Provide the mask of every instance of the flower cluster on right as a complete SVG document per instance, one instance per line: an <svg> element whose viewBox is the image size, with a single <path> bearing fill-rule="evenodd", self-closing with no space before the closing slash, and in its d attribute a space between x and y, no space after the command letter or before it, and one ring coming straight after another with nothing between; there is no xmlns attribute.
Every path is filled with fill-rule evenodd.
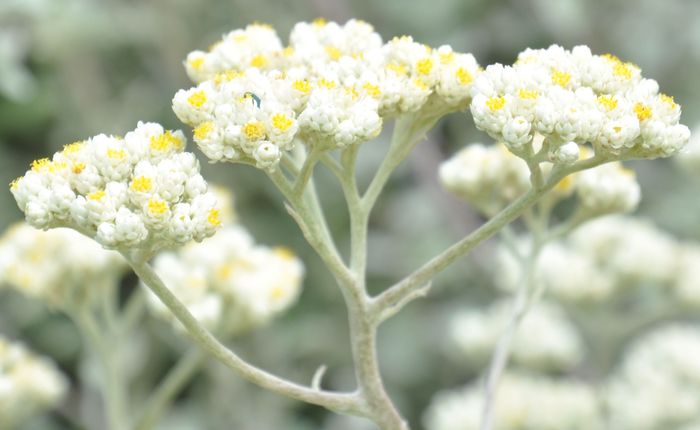
<svg viewBox="0 0 700 430"><path fill-rule="evenodd" d="M652 79L642 78L640 68L611 55L593 55L587 46L578 46L569 51L555 44L546 49L527 49L521 53L513 66L491 65L475 79L471 90L473 98L470 108L477 127L499 141L503 141L516 154L527 158L538 135L548 147L552 161L567 162L576 161L575 146L566 145L573 141L576 145L591 144L596 154L614 158L649 158L666 157L677 153L688 141L690 134L688 127L679 123L681 109L672 97L659 92L658 83Z"/></svg>

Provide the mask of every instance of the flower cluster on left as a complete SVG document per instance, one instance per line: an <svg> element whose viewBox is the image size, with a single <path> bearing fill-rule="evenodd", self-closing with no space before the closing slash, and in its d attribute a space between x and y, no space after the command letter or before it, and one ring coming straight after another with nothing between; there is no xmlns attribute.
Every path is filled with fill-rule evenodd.
<svg viewBox="0 0 700 430"><path fill-rule="evenodd" d="M46 158L34 161L29 171L11 184L11 191L30 225L44 230L56 227L71 227L96 240L104 247L110 249L138 248L153 251L165 247L185 243L193 239L199 241L212 235L221 223L215 195L207 191L207 184L199 172L199 164L193 153L184 152L186 140L182 132L165 130L159 124L139 122L138 127L123 137L99 135L84 141L67 145L51 159Z"/></svg>

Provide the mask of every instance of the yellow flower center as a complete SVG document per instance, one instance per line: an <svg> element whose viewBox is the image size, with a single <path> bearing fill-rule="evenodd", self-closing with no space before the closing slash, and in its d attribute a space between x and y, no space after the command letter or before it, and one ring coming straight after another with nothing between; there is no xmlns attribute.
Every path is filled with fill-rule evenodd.
<svg viewBox="0 0 700 430"><path fill-rule="evenodd" d="M676 102L675 102L673 97L665 94L660 94L659 97L660 100L668 105L671 109L675 109L677 106Z"/></svg>
<svg viewBox="0 0 700 430"><path fill-rule="evenodd" d="M104 190L99 190L88 194L87 197L90 200L96 201L100 201L105 197L106 193Z"/></svg>
<svg viewBox="0 0 700 430"><path fill-rule="evenodd" d="M51 163L51 161L47 158L43 158L35 160L31 163L31 170L35 172L38 172L47 169Z"/></svg>
<svg viewBox="0 0 700 430"><path fill-rule="evenodd" d="M214 126L213 122L208 121L198 125L194 130L194 138L198 140L202 140L206 138L213 130Z"/></svg>
<svg viewBox="0 0 700 430"><path fill-rule="evenodd" d="M473 80L473 76L472 75L469 71L462 67L459 67L455 73L455 74L458 80L461 85L466 85L470 84Z"/></svg>
<svg viewBox="0 0 700 430"><path fill-rule="evenodd" d="M603 106L607 111L611 111L613 110L617 107L618 103L617 99L613 96L609 95L600 95L597 100L599 104Z"/></svg>
<svg viewBox="0 0 700 430"><path fill-rule="evenodd" d="M321 17L317 18L312 22L312 24L313 26L318 28L321 27L325 26L327 23L326 19Z"/></svg>
<svg viewBox="0 0 700 430"><path fill-rule="evenodd" d="M141 192L147 192L151 190L152 186L152 181L150 178L143 176L138 177L134 178L130 186L132 191Z"/></svg>
<svg viewBox="0 0 700 430"><path fill-rule="evenodd" d="M220 213L219 209L210 209L207 216L207 220L211 225L215 226L219 226L221 224L220 217Z"/></svg>
<svg viewBox="0 0 700 430"><path fill-rule="evenodd" d="M307 94L311 91L311 87L310 83L306 80L297 80L293 82L292 87L293 89L303 93Z"/></svg>
<svg viewBox="0 0 700 430"><path fill-rule="evenodd" d="M527 100L531 100L536 99L539 97L539 93L535 90L519 89L518 92L518 96L520 99Z"/></svg>
<svg viewBox="0 0 700 430"><path fill-rule="evenodd" d="M202 67L204 63L204 58L202 57L196 57L198 58L193 58L188 62L190 67L195 70L200 70Z"/></svg>
<svg viewBox="0 0 700 430"><path fill-rule="evenodd" d="M413 80L413 84L418 88L422 90L429 90L429 86L420 78L416 78Z"/></svg>
<svg viewBox="0 0 700 430"><path fill-rule="evenodd" d="M262 54L258 54L251 59L250 64L251 67L261 68L266 66L268 61L266 57Z"/></svg>
<svg viewBox="0 0 700 430"><path fill-rule="evenodd" d="M618 57L613 54L609 53L607 53L600 56L605 59L614 63L620 63L621 61Z"/></svg>
<svg viewBox="0 0 700 430"><path fill-rule="evenodd" d="M183 143L179 138L173 135L170 131L167 131L162 134L158 136L151 137L150 144L150 148L153 150L162 152L174 148L178 149L182 147Z"/></svg>
<svg viewBox="0 0 700 430"><path fill-rule="evenodd" d="M255 141L263 139L265 135L265 128L264 123L257 121L247 123L243 127L243 132L248 140Z"/></svg>
<svg viewBox="0 0 700 430"><path fill-rule="evenodd" d="M354 86L346 86L344 89L345 93L351 96L352 100L356 100L359 96L359 94L357 90L356 90Z"/></svg>
<svg viewBox="0 0 700 430"><path fill-rule="evenodd" d="M247 39L248 41L248 35L244 33L237 33L233 35L232 38L235 43L241 43L246 41Z"/></svg>
<svg viewBox="0 0 700 430"><path fill-rule="evenodd" d="M75 174L80 174L86 167L85 163L81 162L76 162L78 163L74 163L72 167L72 172Z"/></svg>
<svg viewBox="0 0 700 430"><path fill-rule="evenodd" d="M285 131L289 129L293 125L293 121L286 115L282 113L278 113L272 116L272 123L275 128L281 131Z"/></svg>
<svg viewBox="0 0 700 430"><path fill-rule="evenodd" d="M221 83L233 80L237 78L243 77L246 73L236 70L230 69L215 75L213 80L216 85L220 85Z"/></svg>
<svg viewBox="0 0 700 430"><path fill-rule="evenodd" d="M563 72L557 69L552 69L551 76L552 83L553 83L562 87L566 87L569 83L571 79L571 75L567 72Z"/></svg>
<svg viewBox="0 0 700 430"><path fill-rule="evenodd" d="M381 94L381 92L379 86L371 84L372 83L364 83L362 87L369 95L375 98L379 98Z"/></svg>
<svg viewBox="0 0 700 430"><path fill-rule="evenodd" d="M449 51L451 52L441 53L439 56L441 64L449 64L454 60L455 56L454 52Z"/></svg>
<svg viewBox="0 0 700 430"><path fill-rule="evenodd" d="M166 202L160 199L156 198L151 198L148 202L147 207L149 214L153 216L165 214L168 210L168 206Z"/></svg>
<svg viewBox="0 0 700 430"><path fill-rule="evenodd" d="M84 144L84 142L82 142L78 141L64 146L62 151L66 154L73 154L79 152L82 148Z"/></svg>
<svg viewBox="0 0 700 430"><path fill-rule="evenodd" d="M340 49L334 46L329 45L325 47L325 51L327 55L328 55L330 59L335 61L340 59L342 55L342 53Z"/></svg>
<svg viewBox="0 0 700 430"><path fill-rule="evenodd" d="M203 106L203 104L207 101L207 97L205 92L203 91L198 91L190 95L187 100L190 105L198 108Z"/></svg>
<svg viewBox="0 0 700 430"><path fill-rule="evenodd" d="M113 149L109 148L108 150L107 148L107 157L111 159L121 160L122 159L126 157L126 152L122 149Z"/></svg>
<svg viewBox="0 0 700 430"><path fill-rule="evenodd" d="M506 100L504 96L500 96L498 97L490 97L486 102L486 106L493 112L503 109L505 105Z"/></svg>
<svg viewBox="0 0 700 430"><path fill-rule="evenodd" d="M323 87L328 89L332 89L336 87L336 82L331 80L327 80L322 78L320 79L319 79L317 83L319 87Z"/></svg>
<svg viewBox="0 0 700 430"><path fill-rule="evenodd" d="M634 106L634 111L636 114L640 122L649 119L652 115L652 111L651 107L642 103L636 103Z"/></svg>
<svg viewBox="0 0 700 430"><path fill-rule="evenodd" d="M419 74L426 75L430 73L432 71L433 67L433 60L430 58L425 58L420 60L419 60L416 65L416 69Z"/></svg>
<svg viewBox="0 0 700 430"><path fill-rule="evenodd" d="M407 73L406 67L398 63L391 63L387 65L386 64L386 69L393 72L398 75L401 76L405 76Z"/></svg>
<svg viewBox="0 0 700 430"><path fill-rule="evenodd" d="M621 62L619 62L614 64L613 69L613 75L618 76L628 80L632 78L632 70L629 65Z"/></svg>

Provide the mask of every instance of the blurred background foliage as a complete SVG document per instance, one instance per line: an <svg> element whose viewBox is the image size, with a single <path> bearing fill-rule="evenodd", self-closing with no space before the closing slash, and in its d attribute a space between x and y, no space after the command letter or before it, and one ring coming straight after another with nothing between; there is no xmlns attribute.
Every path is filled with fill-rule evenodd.
<svg viewBox="0 0 700 430"><path fill-rule="evenodd" d="M700 121L700 2L689 0L437 0L422 2L395 0L291 0L287 1L255 0L0 0L0 183L7 183L24 172L31 160L51 154L65 144L99 133L121 134L133 128L138 120L158 121L171 128L183 127L171 112L170 101L176 90L190 86L181 62L189 51L208 46L224 33L254 21L272 23L284 41L294 22L322 17L341 22L353 17L369 21L385 39L405 34L433 46L449 43L458 51L472 52L483 66L495 62L511 63L521 49L545 47L555 42L568 48L585 43L596 53L609 52L640 65L645 76L657 79L661 88L683 106L683 122L691 127ZM233 189L241 221L261 243L287 245L300 254L308 267L305 288L298 306L270 326L235 340L235 348L253 362L298 381L309 381L316 367L324 363L330 368L325 384L337 388L351 388L352 375L346 322L340 293L283 208L282 199L261 172L246 166L203 164L206 179ZM370 287L380 290L482 222L469 207L441 191L435 175L440 162L465 144L486 139L463 113L444 119L396 174L371 221ZM491 286L492 248L488 244L438 278L432 293L387 324L380 334L380 352L388 387L402 410L418 429L421 414L435 390L462 385L475 376L470 370L450 360L441 338L447 318L455 309L487 302L496 294ZM253 387L213 364L189 386L161 428L262 429L358 428L356 424L334 417L320 409L287 400ZM644 194L640 212L681 239L700 239L700 200L696 195L700 182L678 170L672 161L635 163ZM40 305L3 290L0 294L0 332L25 341L37 351L53 356L72 377L86 370L77 365L82 343L72 325L59 314L47 312ZM184 348L164 323L150 321L134 339L134 366L147 369L156 379ZM331 176L320 170L318 179L325 207L340 245L346 245L347 213ZM74 401L57 414L35 420L28 428L72 428L73 418L92 414ZM360 181L367 181L386 148L386 132L376 141L363 146ZM22 217L8 190L0 193L0 231ZM585 366L598 366L590 359Z"/></svg>

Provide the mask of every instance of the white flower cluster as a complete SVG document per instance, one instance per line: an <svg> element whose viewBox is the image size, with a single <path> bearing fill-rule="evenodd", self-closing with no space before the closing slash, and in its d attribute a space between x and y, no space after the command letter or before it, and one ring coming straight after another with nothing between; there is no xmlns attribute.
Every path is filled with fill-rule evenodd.
<svg viewBox="0 0 700 430"><path fill-rule="evenodd" d="M254 240L244 228L238 225L229 225L212 237L200 243L192 243L175 252L162 253L154 260L154 268L174 294L180 299L199 322L209 329L223 335L236 334L261 325L290 307L296 300L300 292L304 269L302 262L287 249L280 247L270 248L255 244ZM149 306L156 314L174 321L172 315L154 295L150 295ZM223 219L228 225L230 219Z"/></svg>
<svg viewBox="0 0 700 430"><path fill-rule="evenodd" d="M571 302L598 302L627 289L644 285L665 287L677 285L676 294L684 300L693 300L700 305L700 287L696 286L699 279L696 266L700 260L700 252L694 246L682 246L673 238L654 227L650 222L623 216L609 216L583 224L567 240L547 244L540 254L536 266L537 280L543 283L548 293L560 300ZM520 278L520 265L508 250L502 249L499 253L499 266L497 281L500 287L510 291L516 289Z"/></svg>
<svg viewBox="0 0 700 430"><path fill-rule="evenodd" d="M439 172L440 181L445 188L473 205L479 211L488 215L493 215L508 204L527 191L530 187L530 173L526 163L521 159L513 155L501 144L487 146L476 143L467 146L441 165Z"/></svg>
<svg viewBox="0 0 700 430"><path fill-rule="evenodd" d="M672 97L659 93L658 82L642 77L640 69L611 55L593 55L587 46L578 46L569 51L555 44L547 49L527 49L519 54L517 62L513 66L491 65L475 79L472 89L471 111L477 127L508 146L516 154L526 156L535 136L543 136L553 155L566 145L570 148L587 143L592 144L596 153L616 158L625 157L647 158L666 157L678 152L688 141L690 133L686 126L679 124L681 109ZM561 161L568 162L568 156Z"/></svg>
<svg viewBox="0 0 700 430"><path fill-rule="evenodd" d="M613 162L577 173L574 179L577 196L582 208L592 215L599 215L615 213L624 213L631 212L637 208L641 197L641 192L634 171L623 167L619 162Z"/></svg>
<svg viewBox="0 0 700 430"><path fill-rule="evenodd" d="M0 285L8 285L27 295L43 300L50 305L65 309L78 307L92 303L97 295L117 286L127 266L124 260L117 252L104 250L92 240L70 229L60 228L49 231L38 230L24 223L19 223L10 227L0 239Z"/></svg>
<svg viewBox="0 0 700 430"><path fill-rule="evenodd" d="M492 216L530 188L530 173L526 163L511 153L501 144L487 146L480 144L470 144L441 165L439 174L442 185L448 190L475 206L476 209L488 216ZM640 188L633 171L625 168L618 162L611 162L567 177L554 187L552 198L565 197L575 192L582 207L590 217L617 212L630 212L636 208L640 199Z"/></svg>
<svg viewBox="0 0 700 430"><path fill-rule="evenodd" d="M28 223L36 228L71 227L95 239L106 248L117 249L129 247L151 249L188 242L193 239L198 241L213 234L220 223L215 197L207 191L207 184L199 173L199 164L192 152L183 152L186 142L182 132L165 131L159 124L140 122L135 130L122 137L99 135L85 141L67 145L50 160L46 158L34 162L30 171L11 184L11 190Z"/></svg>
<svg viewBox="0 0 700 430"><path fill-rule="evenodd" d="M609 382L606 397L610 418L609 428L624 430L649 430L675 428L700 419L700 339L700 330L697 326L683 325L671 325L656 329L643 337L630 347L621 365Z"/></svg>
<svg viewBox="0 0 700 430"><path fill-rule="evenodd" d="M547 370L561 370L573 367L582 359L584 348L583 343L575 327L568 319L564 311L553 303L539 302L524 317L513 340L511 352L512 358L516 363L526 367ZM456 351L460 360L476 361L481 365L491 357L497 342L505 332L512 310L511 300L502 300L483 310L465 310L454 315L450 321L449 340Z"/></svg>
<svg viewBox="0 0 700 430"><path fill-rule="evenodd" d="M19 428L23 421L57 405L68 389L68 382L62 373L48 359L35 356L24 345L10 341L0 335L0 428L7 429Z"/></svg>
<svg viewBox="0 0 700 430"><path fill-rule="evenodd" d="M494 430L597 430L601 428L601 411L593 388L581 382L565 379L554 379L530 374L506 373L502 379L496 396ZM437 393L424 416L424 427L429 430L475 430L480 428L480 421L483 404L483 388L481 383L476 383L461 390Z"/></svg>
<svg viewBox="0 0 700 430"><path fill-rule="evenodd" d="M383 44L381 38L368 23L352 19L342 26L336 23L317 20L312 23L298 23L290 33L289 46L284 47L273 28L258 23L230 32L207 52L195 51L188 55L185 68L198 87L178 91L173 100L173 110L182 121L194 127L195 141L211 160L247 162L265 169L274 169L283 153L291 149L299 140L309 146L324 149L340 148L364 142L380 134L384 118L417 111L427 104L432 94L436 94L429 106L432 111L444 113L465 108L469 102L471 84L480 69L472 55L453 52L449 46L432 49L405 36Z"/></svg>
<svg viewBox="0 0 700 430"><path fill-rule="evenodd" d="M697 135L700 131L700 124L694 128L692 136L689 143L679 155L676 159L685 169L696 174L700 174L700 136Z"/></svg>

